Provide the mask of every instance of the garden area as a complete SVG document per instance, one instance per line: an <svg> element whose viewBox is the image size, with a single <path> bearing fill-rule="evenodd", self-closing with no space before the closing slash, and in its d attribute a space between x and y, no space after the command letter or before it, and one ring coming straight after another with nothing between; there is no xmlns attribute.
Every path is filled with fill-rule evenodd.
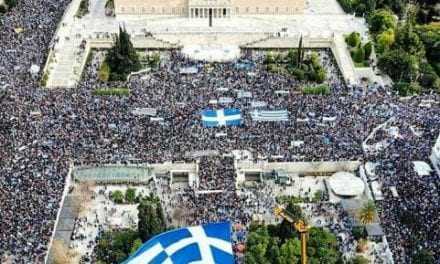
<svg viewBox="0 0 440 264"><path fill-rule="evenodd" d="M373 45L370 41L364 44L361 41L360 34L356 32L353 32L344 38L347 45L352 59L354 63L355 67L369 67L370 65L370 59L373 49Z"/></svg>
<svg viewBox="0 0 440 264"><path fill-rule="evenodd" d="M140 247L145 242L154 236L169 229L166 224L162 206L161 205L159 198L152 195L144 197L135 197L135 189L128 188L124 194L120 191L113 192L110 197L116 203L138 203L138 226L137 230L126 229L120 230L111 230L105 231L98 237L97 244L94 250L94 257L95 263L102 264L120 263L124 261Z"/></svg>
<svg viewBox="0 0 440 264"><path fill-rule="evenodd" d="M130 94L130 90L127 88L100 88L93 90L92 94L95 96L129 96Z"/></svg>
<svg viewBox="0 0 440 264"><path fill-rule="evenodd" d="M321 64L319 59L319 55L314 51L306 53L302 46L302 37L300 40L298 49L291 49L286 53L284 54L280 52L269 52L266 56L264 62L266 67L269 72L274 73L291 76L295 78L300 81L310 82L314 82L319 84L324 82L326 78L326 72Z"/></svg>
<svg viewBox="0 0 440 264"><path fill-rule="evenodd" d="M440 92L440 44L440 24L438 20L440 16L440 9L437 1L427 0L420 0L415 3L405 0L337 0L345 12L365 17L369 26L369 31L372 42L372 46L376 53L378 60L377 66L393 80L394 84L393 88L401 97L423 93ZM365 60L369 47L361 46L353 33L345 39L349 45L355 65L360 66L365 63Z"/></svg>

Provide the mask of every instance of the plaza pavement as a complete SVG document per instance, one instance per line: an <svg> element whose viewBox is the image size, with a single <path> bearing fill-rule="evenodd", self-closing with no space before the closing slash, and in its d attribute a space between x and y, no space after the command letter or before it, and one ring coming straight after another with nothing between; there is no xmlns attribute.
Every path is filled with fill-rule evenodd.
<svg viewBox="0 0 440 264"><path fill-rule="evenodd" d="M88 41L99 38L108 33L117 33L119 26L124 26L132 36L143 36L147 31L161 36L161 40L184 47L190 45L208 46L221 44L230 45L239 45L264 39L265 35L277 33L286 28L285 36L301 36L312 38L327 38L334 35L338 39L335 43L342 56L348 57L342 35L355 31L360 32L365 38L367 30L364 19L344 14L336 0L309 0L304 15L280 16L240 16L227 19L215 19L211 28L208 25L208 19L191 19L180 17L140 17L136 16L114 17L105 16L105 0L90 0L90 13L81 18L76 18L75 14L81 0L73 0L66 11L56 33L52 59L49 55L47 68L48 76L47 87L51 88L58 87L74 87L79 80L85 61L87 53L79 46L84 39ZM350 58L342 58L340 67L343 72L347 71L347 76L354 76L352 63ZM228 34L226 40L221 38ZM225 40L229 43L221 43Z"/></svg>

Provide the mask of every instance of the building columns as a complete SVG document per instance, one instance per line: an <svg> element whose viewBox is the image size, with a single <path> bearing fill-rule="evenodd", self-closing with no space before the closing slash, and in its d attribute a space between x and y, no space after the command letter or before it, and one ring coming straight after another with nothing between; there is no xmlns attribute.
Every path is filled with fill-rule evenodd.
<svg viewBox="0 0 440 264"><path fill-rule="evenodd" d="M231 16L231 9L226 7L220 8L216 8L196 7L191 7L193 8L189 8L188 13L189 18L209 18L209 11L211 8L212 12L212 18L218 19L223 18L230 18Z"/></svg>

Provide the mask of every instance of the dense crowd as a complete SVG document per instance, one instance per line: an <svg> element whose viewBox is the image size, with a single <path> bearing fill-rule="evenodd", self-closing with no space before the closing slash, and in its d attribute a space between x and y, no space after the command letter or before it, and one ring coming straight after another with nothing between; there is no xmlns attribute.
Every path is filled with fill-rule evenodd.
<svg viewBox="0 0 440 264"><path fill-rule="evenodd" d="M114 86L127 85L131 91L130 97L101 97L92 95L92 90L105 85L97 81L96 67L101 61L97 55L88 66L81 84L75 89L42 90L37 79L28 72L33 64L42 67L57 23L68 1L50 0L45 1L25 0L1 18L0 43L0 85L1 89L0 141L0 255L11 255L15 263L41 263L46 253L63 190L69 162L84 164L98 164L139 160L152 163L189 160L187 153L200 150L215 150L222 154L238 149L250 150L254 159L286 161L347 160L375 160L394 168L393 174L384 169L378 172L386 186L396 186L401 197L395 198L385 192L387 199L380 205L382 218L397 263L406 263L415 248L412 243L434 251L436 259L440 259L438 224L439 212L438 198L439 188L435 176L420 178L412 174L411 160L427 160L434 141L440 130L440 107L434 104L431 108L420 107L422 96L402 101L389 94L381 87L372 86L368 88L348 87L344 85L328 51L319 51L321 60L328 70L328 82L334 94L327 96L304 96L299 93L304 84L290 77L267 72L262 64L262 53L247 54L238 62L215 64L192 61L175 52L169 53L159 68L144 76L135 76L127 83L113 83ZM245 224L250 221L250 216L239 210L244 201L235 194L233 162L230 158L201 158L201 188L227 190L221 193L204 195L188 194L188 203L193 203L193 223L230 218ZM395 125L400 128L402 137L392 141L386 151L365 155L362 149L362 142L375 127L388 120L391 115L395 117ZM205 128L201 124L200 111L212 107L236 107L243 112L243 124L238 127ZM249 115L253 101L265 102L268 109L288 109L289 122L254 122ZM156 108L162 121L132 114L133 108ZM404 211L418 217L417 225L402 225L399 216ZM213 106L209 101L222 97L233 98L231 103ZM189 66L197 67L198 73L187 75L179 73L181 69ZM251 69L242 70L237 65L253 61ZM415 136L409 126L416 126L423 136ZM251 93L251 97L238 98L239 91ZM437 102L439 96L424 96ZM303 142L299 147L292 142Z"/></svg>

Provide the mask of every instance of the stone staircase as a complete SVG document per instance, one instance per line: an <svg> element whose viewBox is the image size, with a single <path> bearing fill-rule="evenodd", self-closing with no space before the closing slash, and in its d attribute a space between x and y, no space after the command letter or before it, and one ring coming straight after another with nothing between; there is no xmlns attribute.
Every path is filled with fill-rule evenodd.
<svg viewBox="0 0 440 264"><path fill-rule="evenodd" d="M334 42L332 46L332 50L336 59L336 60L344 78L347 83L352 83L356 82L356 78L355 67L348 50L346 46L346 44L343 35L338 35L334 37Z"/></svg>
<svg viewBox="0 0 440 264"><path fill-rule="evenodd" d="M84 58L85 53L79 55L80 49L75 45L74 41L67 41L63 46L62 50L55 49L54 55L54 61L57 63L51 63L48 68L48 78L46 86L48 88L52 88L63 87L70 88L74 87L77 81L79 81L80 75L79 69L80 71L81 62Z"/></svg>

